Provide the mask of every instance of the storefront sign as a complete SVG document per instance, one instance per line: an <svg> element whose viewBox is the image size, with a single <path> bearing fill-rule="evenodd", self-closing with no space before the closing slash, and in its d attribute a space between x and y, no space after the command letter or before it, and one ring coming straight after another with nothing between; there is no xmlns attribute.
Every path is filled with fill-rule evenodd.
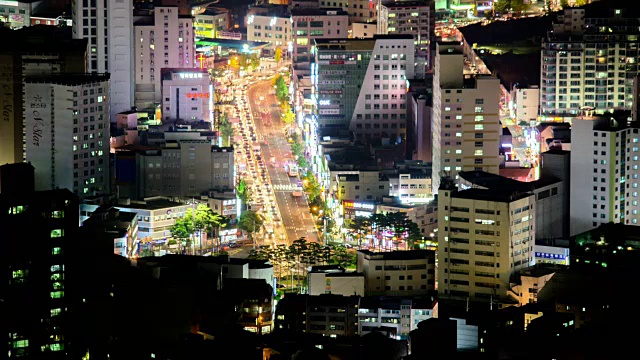
<svg viewBox="0 0 640 360"><path fill-rule="evenodd" d="M319 112L318 113L322 115L336 115L340 114L340 109L321 109L317 111Z"/></svg>
<svg viewBox="0 0 640 360"><path fill-rule="evenodd" d="M186 97L189 98L209 98L210 96L210 94L208 93L186 93Z"/></svg>
<svg viewBox="0 0 640 360"><path fill-rule="evenodd" d="M315 19L314 17L302 16L300 17L294 17L294 21L309 21L307 22L315 21Z"/></svg>
<svg viewBox="0 0 640 360"><path fill-rule="evenodd" d="M222 39L241 40L242 40L242 34L240 33L231 32L227 31L218 31L217 36L218 34L217 38Z"/></svg>
<svg viewBox="0 0 640 360"><path fill-rule="evenodd" d="M346 209L358 209L369 210L373 211L375 209L375 205L373 204L361 203L348 200L344 200L343 203L343 207Z"/></svg>
<svg viewBox="0 0 640 360"><path fill-rule="evenodd" d="M330 105L331 103L331 101L329 100L320 100L319 103L320 106L326 105Z"/></svg>
<svg viewBox="0 0 640 360"><path fill-rule="evenodd" d="M180 73L179 76L181 79L185 79L190 78L190 79L197 78L203 78L204 74L205 73Z"/></svg>

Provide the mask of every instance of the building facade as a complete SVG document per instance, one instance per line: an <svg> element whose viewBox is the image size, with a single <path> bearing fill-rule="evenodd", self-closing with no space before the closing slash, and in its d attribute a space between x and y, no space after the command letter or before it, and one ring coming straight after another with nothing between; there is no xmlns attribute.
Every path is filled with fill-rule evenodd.
<svg viewBox="0 0 640 360"><path fill-rule="evenodd" d="M365 291L367 295L398 296L407 296L424 295L435 289L435 252L431 250L394 251L390 252L373 252L366 250L358 250L357 255L357 271L365 274Z"/></svg>
<svg viewBox="0 0 640 360"><path fill-rule="evenodd" d="M377 331L382 328L386 331L392 331L390 335L397 339L407 339L411 331L417 329L418 323L431 318L434 316L434 303L425 301L406 299L390 298L365 297L360 299L358 314L358 332L361 336L373 331Z"/></svg>
<svg viewBox="0 0 640 360"><path fill-rule="evenodd" d="M414 78L414 51L413 38L407 35L389 36L377 35L374 39L316 40L316 91L318 98L318 127L349 129L354 132L356 139L379 138L389 139L391 143L402 143L406 137L406 119L408 79Z"/></svg>
<svg viewBox="0 0 640 360"><path fill-rule="evenodd" d="M156 7L152 16L142 17L135 22L134 27L135 39L140 39L140 44L136 40L134 45L135 65L135 103L138 108L146 108L151 107L162 102L161 68L196 68L193 18L189 16L178 15L177 7Z"/></svg>
<svg viewBox="0 0 640 360"><path fill-rule="evenodd" d="M294 67L301 70L301 73L307 73L311 72L310 63L314 61L314 53L311 48L314 47L314 39L329 38L347 38L348 34L349 18L348 13L339 9L295 8L291 10L292 28L292 62Z"/></svg>
<svg viewBox="0 0 640 360"><path fill-rule="evenodd" d="M247 29L247 41L264 42L271 44L268 49L269 54L273 55L276 48L280 48L283 55L288 53L290 45L292 47L292 30L291 15L287 6L266 4L254 6L248 11L246 23Z"/></svg>
<svg viewBox="0 0 640 360"><path fill-rule="evenodd" d="M387 34L391 35L398 34L409 34L414 37L414 41L416 54L416 58L420 58L424 65L419 73L424 74L427 69L431 68L430 44L435 32L435 15L434 2L406 1L396 1L385 6L388 12Z"/></svg>
<svg viewBox="0 0 640 360"><path fill-rule="evenodd" d="M537 85L527 87L515 85L511 91L511 103L509 104L510 108L511 116L516 122L518 124L523 121L529 124L537 122L539 109L540 90Z"/></svg>
<svg viewBox="0 0 640 360"><path fill-rule="evenodd" d="M162 69L162 79L161 83L162 89L162 115L165 120L173 120L194 121L198 122L202 120L209 122L213 122L213 100L214 102L213 86L210 81L209 75L206 69L199 69L188 68L184 69Z"/></svg>
<svg viewBox="0 0 640 360"><path fill-rule="evenodd" d="M2 23L7 24L10 29L17 29L31 25L31 18L33 13L42 3L38 1L5 1L0 4L0 20Z"/></svg>
<svg viewBox="0 0 640 360"><path fill-rule="evenodd" d="M389 196L396 197L403 203L424 203L432 201L434 197L432 191L431 193L432 187L431 174L419 171L409 172L404 172L400 172L392 175L388 175L390 183L389 188Z"/></svg>
<svg viewBox="0 0 640 360"><path fill-rule="evenodd" d="M465 57L459 43L437 43L434 67L433 106L432 124L433 178L433 192L437 192L440 185L440 179L443 175L455 179L459 171L479 170L497 174L500 162L499 154L501 127L499 116L500 106L500 82L495 76L473 74L466 68Z"/></svg>
<svg viewBox="0 0 640 360"><path fill-rule="evenodd" d="M111 77L111 86L109 95L110 109L109 117L114 123L117 112L130 110L134 99L134 85L131 80L134 76L134 63L139 57L133 57L133 49L136 44L133 31L133 0L113 0L101 1L75 0L72 5L72 15L73 37L77 39L88 39L87 60L88 72L109 73Z"/></svg>
<svg viewBox="0 0 640 360"><path fill-rule="evenodd" d="M377 16L377 11L378 1L361 0L349 1L344 0L334 1L329 1L321 0L317 2L320 9L331 9L340 8L347 13L351 22L362 23L375 23Z"/></svg>
<svg viewBox="0 0 640 360"><path fill-rule="evenodd" d="M438 196L438 221L439 225L438 238L438 291L441 298L480 301L510 301L510 277L514 272L527 267L534 262L533 247L535 243L535 196L528 193L512 195L504 192L481 189L470 189L458 191L452 184L440 189Z"/></svg>
<svg viewBox="0 0 640 360"><path fill-rule="evenodd" d="M381 201L383 197L389 195L389 179L378 171L350 171L348 172L336 172L333 178L334 180L333 184L334 194L341 200L352 200Z"/></svg>
<svg viewBox="0 0 640 360"><path fill-rule="evenodd" d="M333 265L325 266L313 266L307 275L308 287L308 295L335 294L345 296L364 296L365 291L364 286L364 274L355 272L346 272L344 268Z"/></svg>
<svg viewBox="0 0 640 360"><path fill-rule="evenodd" d="M214 8L207 8L204 12L194 14L194 29L195 37L200 38L218 38L220 32L229 30L229 14L226 9Z"/></svg>
<svg viewBox="0 0 640 360"><path fill-rule="evenodd" d="M607 117L591 116L582 116L572 119L571 137L572 141L570 180L571 197L570 212L570 235L576 235L610 222L637 226L639 217L638 191L640 171L639 144L640 135L638 127L629 127L624 123Z"/></svg>
<svg viewBox="0 0 640 360"><path fill-rule="evenodd" d="M26 78L24 88L25 159L35 166L36 190L46 190L60 188L68 188L80 198L110 193L109 128L109 75L90 74L84 75L68 75Z"/></svg>

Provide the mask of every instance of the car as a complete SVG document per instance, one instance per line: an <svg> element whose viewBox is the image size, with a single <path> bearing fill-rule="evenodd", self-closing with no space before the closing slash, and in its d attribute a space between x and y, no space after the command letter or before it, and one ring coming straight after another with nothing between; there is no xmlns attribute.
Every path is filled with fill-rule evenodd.
<svg viewBox="0 0 640 360"><path fill-rule="evenodd" d="M230 242L229 245L230 248L236 248L241 246L235 242Z"/></svg>

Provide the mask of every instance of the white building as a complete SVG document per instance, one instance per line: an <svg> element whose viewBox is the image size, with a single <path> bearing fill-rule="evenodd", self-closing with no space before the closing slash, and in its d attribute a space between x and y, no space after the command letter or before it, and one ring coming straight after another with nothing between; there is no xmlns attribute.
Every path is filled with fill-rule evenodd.
<svg viewBox="0 0 640 360"><path fill-rule="evenodd" d="M209 75L206 69L200 69L188 68L186 69L162 69L162 115L164 120L175 119L190 121L197 121L204 120L209 122L213 122L213 103L214 99L213 86L210 81Z"/></svg>
<svg viewBox="0 0 640 360"><path fill-rule="evenodd" d="M373 38L377 33L378 35L377 29L377 25L374 23L355 23L355 22L351 24L350 34L350 38Z"/></svg>
<svg viewBox="0 0 640 360"><path fill-rule="evenodd" d="M314 45L314 39L331 38L347 38L348 34L349 18L348 13L339 9L293 8L291 12L293 24L292 59L293 64L297 69L301 69L301 73L307 73L311 71L309 66L314 58L314 52L311 50Z"/></svg>
<svg viewBox="0 0 640 360"><path fill-rule="evenodd" d="M630 127L609 118L588 115L572 119L571 137L572 141L570 180L571 197L570 202L570 231L571 237L610 222L637 226L639 217L638 193L640 157L639 129Z"/></svg>
<svg viewBox="0 0 640 360"><path fill-rule="evenodd" d="M372 39L352 39L338 40L316 39L317 51L316 50L317 68L316 91L318 95L318 124L320 128L327 127L347 128L355 134L356 139L377 138L387 139L391 144L403 142L406 137L407 94L408 80L414 77L414 51L413 38L409 35L377 35Z"/></svg>
<svg viewBox="0 0 640 360"><path fill-rule="evenodd" d="M364 274L355 272L346 272L344 268L334 265L328 265L324 266L313 266L308 273L308 295L335 294L345 296L350 296L355 295L360 296L364 296L365 292Z"/></svg>
<svg viewBox="0 0 640 360"><path fill-rule="evenodd" d="M340 8L348 13L351 22L364 23L375 23L377 16L377 9L378 1L362 0L355 0L351 1L343 0L334 1L328 0L319 0L318 3L320 9L331 9Z"/></svg>
<svg viewBox="0 0 640 360"><path fill-rule="evenodd" d="M427 300L417 300L394 298L365 297L360 299L358 314L358 334L361 336L373 331L379 331L379 328L389 329L395 334L396 338L403 339L407 339L410 331L417 329L418 323L434 317L434 302Z"/></svg>
<svg viewBox="0 0 640 360"><path fill-rule="evenodd" d="M438 290L440 298L467 299L482 301L501 301L508 302L514 300L510 295L510 277L514 272L527 267L534 262L533 246L535 242L535 195L528 193L517 193L480 189L470 189L458 191L453 184L447 184L446 188L441 188L438 195L438 245Z"/></svg>
<svg viewBox="0 0 640 360"><path fill-rule="evenodd" d="M519 85L515 85L511 91L511 103L509 104L511 113L511 117L515 119L517 124L523 121L529 124L537 121L539 109L540 90L537 85L528 87L520 87Z"/></svg>
<svg viewBox="0 0 640 360"><path fill-rule="evenodd" d="M134 85L132 81L134 74L134 60L139 59L132 57L135 44L133 30L133 0L113 0L97 1L77 0L72 3L72 15L73 37L77 39L84 38L88 40L87 62L88 72L109 73L111 81L109 99L111 108L109 116L114 123L117 112L130 110L134 100Z"/></svg>
<svg viewBox="0 0 640 360"><path fill-rule="evenodd" d="M637 15L620 9L612 9L604 13L600 11L594 15L586 8L567 8L558 17L553 29L544 40L541 52L541 115L565 117L566 121L579 114L582 107L594 107L597 113L615 110L631 110L633 105L633 77L638 70L636 58L640 32L637 22Z"/></svg>
<svg viewBox="0 0 640 360"><path fill-rule="evenodd" d="M246 22L247 28L247 41L264 42L272 44L267 48L272 55L277 47L282 50L283 56L288 53L290 45L292 47L292 30L291 15L286 5L278 5L264 4L253 6L248 10Z"/></svg>
<svg viewBox="0 0 640 360"><path fill-rule="evenodd" d="M499 117L500 105L500 82L495 76L473 74L469 69L460 43L437 43L434 67L432 133L433 169L433 190L435 194L438 190L442 173L457 179L457 172L478 170L497 174L500 162L499 153L501 126Z"/></svg>
<svg viewBox="0 0 640 360"><path fill-rule="evenodd" d="M25 161L31 162L35 169L36 190L46 190L60 188L67 188L81 198L110 193L109 128L109 76L98 74L76 75L65 74L60 76L34 77L25 79L23 103L25 130Z"/></svg>
<svg viewBox="0 0 640 360"><path fill-rule="evenodd" d="M421 171L402 171L396 174L388 175L390 184L389 187L389 196L398 198L403 203L424 203L432 201L434 197L432 191L431 192L432 186L431 174Z"/></svg>
<svg viewBox="0 0 640 360"><path fill-rule="evenodd" d="M423 295L435 289L435 251L427 250L395 251L387 252L373 252L366 250L358 250L357 255L357 271L365 274L365 290L367 295L399 296L406 296Z"/></svg>
<svg viewBox="0 0 640 360"><path fill-rule="evenodd" d="M431 67L430 58L430 39L434 36L435 24L435 14L433 2L409 1L395 1L385 5L388 12L387 29L386 33L390 35L397 34L411 34L414 38L416 55L424 64L425 68L421 69L420 73L423 75L426 69Z"/></svg>
<svg viewBox="0 0 640 360"><path fill-rule="evenodd" d="M153 15L140 18L134 23L135 83L135 103L138 108L147 108L162 102L161 68L191 68L196 67L193 22L193 17L179 15L176 7L156 7Z"/></svg>

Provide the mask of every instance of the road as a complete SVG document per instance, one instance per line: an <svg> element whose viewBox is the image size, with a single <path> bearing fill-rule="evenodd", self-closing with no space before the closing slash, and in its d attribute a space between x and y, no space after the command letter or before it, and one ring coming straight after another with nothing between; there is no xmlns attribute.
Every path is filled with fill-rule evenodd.
<svg viewBox="0 0 640 360"><path fill-rule="evenodd" d="M249 88L247 94L261 148L261 154L268 164L267 169L277 203L285 233L289 244L294 240L304 237L309 241L318 241L318 236L305 197L294 198L291 193L299 186L297 177L289 177L285 169L285 164L293 161L290 144L286 140L284 135L285 125L281 119L281 112L276 98L271 80L258 82ZM265 116L261 115L264 110L269 113ZM275 164L270 160L275 158Z"/></svg>

